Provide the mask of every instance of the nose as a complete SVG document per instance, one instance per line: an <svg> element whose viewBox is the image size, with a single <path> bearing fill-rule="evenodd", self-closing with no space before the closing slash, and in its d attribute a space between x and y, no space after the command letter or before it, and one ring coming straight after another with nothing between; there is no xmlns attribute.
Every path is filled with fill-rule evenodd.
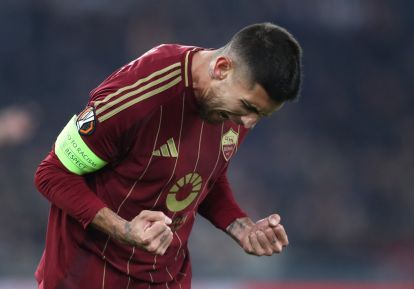
<svg viewBox="0 0 414 289"><path fill-rule="evenodd" d="M253 128L258 122L260 118L257 114L247 114L249 115L241 116L240 119L244 127L248 129Z"/></svg>

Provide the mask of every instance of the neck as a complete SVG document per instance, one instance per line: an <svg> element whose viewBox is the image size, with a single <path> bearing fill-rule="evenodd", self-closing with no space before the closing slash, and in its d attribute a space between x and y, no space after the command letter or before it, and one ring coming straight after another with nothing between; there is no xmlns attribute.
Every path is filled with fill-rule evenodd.
<svg viewBox="0 0 414 289"><path fill-rule="evenodd" d="M203 95L203 91L207 89L211 80L208 72L210 63L213 57L217 50L208 50L206 51L199 51L194 54L192 61L191 71L192 75L194 94L197 99L199 99Z"/></svg>

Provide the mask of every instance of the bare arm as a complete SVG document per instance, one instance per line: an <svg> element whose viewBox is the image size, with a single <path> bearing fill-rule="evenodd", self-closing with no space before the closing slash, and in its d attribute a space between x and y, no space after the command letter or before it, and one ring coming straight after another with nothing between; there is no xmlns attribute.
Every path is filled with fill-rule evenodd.
<svg viewBox="0 0 414 289"><path fill-rule="evenodd" d="M109 235L111 238L128 245L134 245L132 241L127 237L130 230L130 226L128 222L124 219L119 216L114 212L108 208L104 207L96 215L92 221L91 224L99 230Z"/></svg>

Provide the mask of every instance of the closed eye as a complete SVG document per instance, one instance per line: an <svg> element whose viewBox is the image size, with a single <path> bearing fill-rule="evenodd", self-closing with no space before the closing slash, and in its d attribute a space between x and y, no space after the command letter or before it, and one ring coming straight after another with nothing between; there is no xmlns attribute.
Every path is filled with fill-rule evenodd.
<svg viewBox="0 0 414 289"><path fill-rule="evenodd" d="M219 113L221 117L221 118L225 119L229 119L229 115L225 112L224 111L220 111Z"/></svg>
<svg viewBox="0 0 414 289"><path fill-rule="evenodd" d="M261 117L266 115L261 112L254 106L245 100L243 99L241 99L242 104L245 109L258 115Z"/></svg>

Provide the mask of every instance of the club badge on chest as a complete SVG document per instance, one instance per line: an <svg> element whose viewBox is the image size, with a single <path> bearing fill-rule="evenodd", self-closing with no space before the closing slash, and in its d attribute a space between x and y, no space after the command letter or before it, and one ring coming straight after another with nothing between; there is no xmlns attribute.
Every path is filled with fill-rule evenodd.
<svg viewBox="0 0 414 289"><path fill-rule="evenodd" d="M226 161L228 161L232 156L235 152L237 148L238 138L239 134L236 132L231 128L222 136L221 143L221 147L223 155Z"/></svg>

